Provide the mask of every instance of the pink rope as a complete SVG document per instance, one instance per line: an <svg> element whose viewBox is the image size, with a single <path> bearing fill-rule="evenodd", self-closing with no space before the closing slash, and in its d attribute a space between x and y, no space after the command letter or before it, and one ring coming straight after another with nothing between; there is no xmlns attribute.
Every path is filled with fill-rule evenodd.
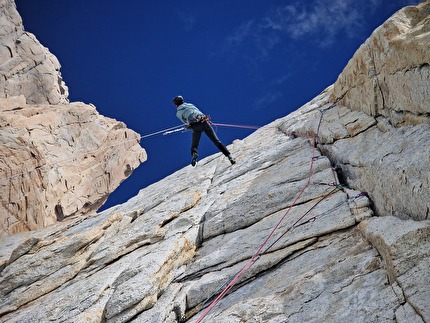
<svg viewBox="0 0 430 323"><path fill-rule="evenodd" d="M309 186L311 178L313 174L313 168L315 157L315 145L312 145L312 156L310 165L309 169L309 173L306 184L304 186L295 198L293 202L277 224L263 242L258 249L246 264L234 277L230 282L218 296L203 312L197 320L196 323L201 322L204 318L210 311L230 290L234 285L237 280L241 277L246 270L248 270L257 259L260 253L263 248L267 243L284 220L287 215L293 207L294 207L298 200Z"/></svg>
<svg viewBox="0 0 430 323"><path fill-rule="evenodd" d="M257 129L261 128L259 126L247 125L237 125L233 124L215 123L211 123L216 126L227 127L237 128L248 129Z"/></svg>

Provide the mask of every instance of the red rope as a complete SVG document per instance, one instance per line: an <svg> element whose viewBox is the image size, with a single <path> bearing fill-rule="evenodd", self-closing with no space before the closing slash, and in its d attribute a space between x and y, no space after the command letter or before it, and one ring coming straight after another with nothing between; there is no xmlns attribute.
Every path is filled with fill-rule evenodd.
<svg viewBox="0 0 430 323"><path fill-rule="evenodd" d="M200 323L203 319L210 311L230 290L234 285L237 280L241 277L246 270L248 270L257 259L260 253L263 248L267 243L284 220L287 215L290 211L295 205L304 192L309 186L311 178L313 174L313 167L315 159L315 143L312 146L312 156L309 169L309 174L306 182L304 186L295 198L293 202L284 214L277 224L263 242L258 249L250 259L245 265L234 277L224 289L218 296L205 310L200 316L195 323ZM317 136L314 136L315 141L316 140Z"/></svg>
<svg viewBox="0 0 430 323"><path fill-rule="evenodd" d="M212 125L224 127L242 128L243 129L257 129L261 128L259 126L247 125L239 125L231 124L217 123L213 123L212 121Z"/></svg>

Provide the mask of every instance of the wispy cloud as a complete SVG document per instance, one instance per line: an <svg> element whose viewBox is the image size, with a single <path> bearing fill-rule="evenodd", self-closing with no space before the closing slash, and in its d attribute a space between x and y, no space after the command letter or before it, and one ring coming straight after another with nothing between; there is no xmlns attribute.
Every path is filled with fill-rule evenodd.
<svg viewBox="0 0 430 323"><path fill-rule="evenodd" d="M333 45L339 37L355 38L362 33L366 25L364 22L368 15L373 14L377 9L386 4L384 0L369 0L365 1L349 0L294 0L285 5L271 8L261 16L240 24L227 38L226 47L233 49L253 44L255 56L265 58L278 43L288 41L306 41L319 47L327 47ZM421 0L391 0L390 5L400 7L419 3Z"/></svg>
<svg viewBox="0 0 430 323"><path fill-rule="evenodd" d="M226 42L226 48L229 50L239 48L243 46L248 47L252 47L258 52L257 56L263 57L267 56L268 52L280 41L279 37L274 33L269 33L266 31L262 30L260 25L253 20L248 21L244 22L240 25L227 37Z"/></svg>
<svg viewBox="0 0 430 323"><path fill-rule="evenodd" d="M277 1L281 5L272 7L249 20L241 23L227 36L221 54L229 54L234 59L240 59L246 62L249 74L257 81L266 85L261 88L261 94L254 104L255 109L272 106L281 102L292 75L284 74L287 65L291 67L302 58L296 54L306 46L308 49L329 48L347 38L365 37L370 31L366 21L370 15L376 15L381 6L390 6L393 11L404 6L417 4L422 0L367 0L363 1L351 0L290 0L285 2ZM275 63L284 65L271 74L272 80L261 77L261 70Z"/></svg>
<svg viewBox="0 0 430 323"><path fill-rule="evenodd" d="M280 32L286 37L295 40L304 39L306 38L320 46L325 47L333 44L339 34L345 35L348 37L354 37L361 29L366 13L373 8L379 5L380 0L375 0L362 2L354 0L317 0L313 1L302 1L287 5L282 7L274 8L263 18L264 22L261 28Z"/></svg>
<svg viewBox="0 0 430 323"><path fill-rule="evenodd" d="M282 33L284 37L296 40L307 40L316 44L321 47L326 47L331 45L337 40L339 36L353 38L362 33L366 24L364 23L368 16L373 14L382 6L388 5L384 0L369 0L365 1L349 0L323 0L295 1L287 5L273 8L264 16L263 21L262 28L264 28ZM421 0L391 0L389 5L395 8L400 8L404 6L418 4Z"/></svg>

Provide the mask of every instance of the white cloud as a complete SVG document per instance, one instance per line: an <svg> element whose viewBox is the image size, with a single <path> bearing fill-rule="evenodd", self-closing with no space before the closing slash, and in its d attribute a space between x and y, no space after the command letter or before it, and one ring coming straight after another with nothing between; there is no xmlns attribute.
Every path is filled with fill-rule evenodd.
<svg viewBox="0 0 430 323"><path fill-rule="evenodd" d="M295 0L294 2L287 5L271 9L263 19L262 27L273 31L282 32L285 37L298 40L308 39L323 47L333 44L338 36L340 35L352 38L363 32L366 18L382 6L388 4L382 0L368 0L364 1L350 0L313 0L303 1ZM391 0L389 4L390 6L399 8L405 6L418 4L421 0Z"/></svg>
<svg viewBox="0 0 430 323"><path fill-rule="evenodd" d="M377 0L361 3L355 0L316 0L314 1L302 1L273 9L264 17L263 28L283 32L285 36L294 39L301 39L306 37L315 41L321 46L326 46L332 44L339 33L345 33L349 38L353 36L363 23L367 11Z"/></svg>
<svg viewBox="0 0 430 323"><path fill-rule="evenodd" d="M222 54L229 53L235 59L239 58L246 61L250 74L257 80L260 75L259 71L265 66L263 62L271 62L271 58L275 56L284 58L287 63L291 54L287 51L294 51L297 55L297 48L303 48L302 44L308 44L319 47L328 47L340 42L341 38L363 37L363 33L369 33L368 26L365 22L370 15L375 15L380 8L389 5L394 10L403 6L419 3L421 0L298 0L289 0L287 5L283 4L272 8L266 12L262 12L260 16L241 23L227 38L222 49ZM292 76L286 75L273 75L274 79L265 87L264 94L254 104L255 109L270 106L283 99L281 87ZM288 44L285 46L277 46L281 43ZM296 48L296 41L301 45ZM280 69L279 74L284 70Z"/></svg>
<svg viewBox="0 0 430 323"><path fill-rule="evenodd" d="M254 46L256 58L261 59L267 57L270 51L279 43L287 38L294 40L301 40L306 38L320 46L327 46L332 44L340 33L345 33L349 37L353 37L362 24L368 11L380 5L383 0L355 1L357 0L295 0L286 5L272 8L265 14L258 18L241 23L227 38L226 45L227 50L234 50L242 46Z"/></svg>
<svg viewBox="0 0 430 323"><path fill-rule="evenodd" d="M369 15L374 14L376 10L382 6L389 5L394 8L398 8L408 5L417 5L421 0L390 0L389 4L384 0L365 0L361 1L353 0L291 0L288 5L284 5L272 8L266 13L262 17L247 21L238 26L227 39L227 45L230 49L245 45L253 44L257 50L256 55L263 59L277 44L286 39L297 40L307 40L321 47L331 46L339 36L353 38L362 33L366 25L365 21Z"/></svg>

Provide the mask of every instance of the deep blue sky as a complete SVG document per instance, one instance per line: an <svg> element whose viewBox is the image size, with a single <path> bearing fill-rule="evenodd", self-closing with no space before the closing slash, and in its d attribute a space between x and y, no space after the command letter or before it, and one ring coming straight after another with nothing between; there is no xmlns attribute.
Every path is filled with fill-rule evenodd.
<svg viewBox="0 0 430 323"><path fill-rule="evenodd" d="M194 103L215 122L248 125L264 125L295 110L333 83L356 50L369 36L374 29L401 7L422 2L418 0L220 0L156 0L15 0L26 30L33 33L60 60L62 75L69 89L69 100L94 104L101 114L125 122L128 127L143 135L180 124L171 101L176 94L183 95L186 101ZM142 139L141 144L147 151L148 158L111 196L103 208L124 202L136 194L139 190L189 164L190 132ZM250 134L250 130L219 128L217 132L221 140L227 145ZM202 158L219 151L203 135L199 153Z"/></svg>

